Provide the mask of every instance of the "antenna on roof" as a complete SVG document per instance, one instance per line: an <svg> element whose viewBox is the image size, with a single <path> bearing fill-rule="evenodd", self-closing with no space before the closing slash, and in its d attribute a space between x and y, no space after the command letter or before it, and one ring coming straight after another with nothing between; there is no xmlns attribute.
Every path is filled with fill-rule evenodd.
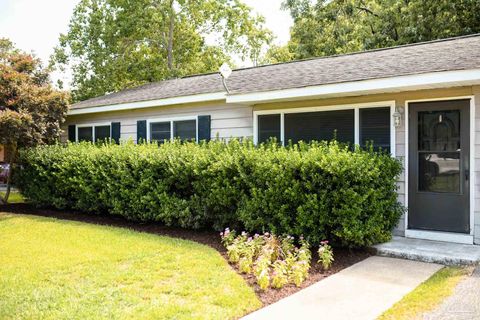
<svg viewBox="0 0 480 320"><path fill-rule="evenodd" d="M232 74L232 70L228 64L227 62L223 63L219 70L222 77L222 79L223 85L228 94L229 92L230 94L226 81L230 76Z"/></svg>

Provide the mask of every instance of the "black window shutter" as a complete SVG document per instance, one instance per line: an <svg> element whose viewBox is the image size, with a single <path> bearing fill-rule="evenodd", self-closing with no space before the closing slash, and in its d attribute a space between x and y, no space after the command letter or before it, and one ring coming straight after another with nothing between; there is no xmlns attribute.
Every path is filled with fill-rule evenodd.
<svg viewBox="0 0 480 320"><path fill-rule="evenodd" d="M74 125L69 125L68 128L68 140L71 142L76 142L76 126Z"/></svg>
<svg viewBox="0 0 480 320"><path fill-rule="evenodd" d="M121 127L121 123L119 122L112 122L111 125L111 137L113 141L118 144L120 143Z"/></svg>
<svg viewBox="0 0 480 320"><path fill-rule="evenodd" d="M210 141L211 137L211 116L209 115L201 115L203 116L198 116L198 141L207 140L205 141Z"/></svg>
<svg viewBox="0 0 480 320"><path fill-rule="evenodd" d="M147 141L147 121L145 120L140 120L138 121L137 122L137 143L141 143Z"/></svg>

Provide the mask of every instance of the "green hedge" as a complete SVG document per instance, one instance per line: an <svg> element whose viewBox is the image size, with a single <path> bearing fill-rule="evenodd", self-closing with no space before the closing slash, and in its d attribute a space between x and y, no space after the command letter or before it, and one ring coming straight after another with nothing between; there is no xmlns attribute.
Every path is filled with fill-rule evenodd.
<svg viewBox="0 0 480 320"><path fill-rule="evenodd" d="M343 246L365 246L388 239L403 210L397 201L395 180L401 171L401 164L390 156L358 149L352 151L335 143L316 143L282 147L272 143L256 147L251 142L234 140L229 143L215 141L199 144L174 142L161 145L107 144L100 146L83 143L40 147L20 152L21 169L15 176L16 184L27 199L37 206L119 215L135 221L156 221L168 225L189 228L213 228L218 230L228 227L255 232L267 230L279 234L303 235L313 244L327 238Z"/></svg>

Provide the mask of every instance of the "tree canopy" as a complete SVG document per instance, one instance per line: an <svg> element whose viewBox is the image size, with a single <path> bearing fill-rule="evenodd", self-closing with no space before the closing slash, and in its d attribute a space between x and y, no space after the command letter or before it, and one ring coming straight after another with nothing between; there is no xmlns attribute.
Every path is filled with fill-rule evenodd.
<svg viewBox="0 0 480 320"><path fill-rule="evenodd" d="M291 40L285 47L272 47L266 57L268 62L279 62L278 58L283 58L283 61L338 54L419 42L464 35L480 32L480 1L475 0L324 0L285 0L283 6L284 10L289 10L294 22L291 32Z"/></svg>
<svg viewBox="0 0 480 320"><path fill-rule="evenodd" d="M60 126L64 120L68 106L68 94L54 89L50 83L48 70L42 67L40 60L31 55L16 49L10 40L0 38L0 144L9 149L9 163L15 161L17 149L43 144L53 143L58 140L61 131ZM6 196L8 200L8 191ZM4 200L0 199L0 203Z"/></svg>
<svg viewBox="0 0 480 320"><path fill-rule="evenodd" d="M72 92L74 100L81 100L145 83L192 74L216 71L223 62L229 61L232 54L236 54L242 57L257 60L261 48L271 40L271 32L264 28L262 17L253 15L252 10L239 0L82 0L75 8L67 33L60 36L60 41L52 60L52 64L60 68L70 67L73 71Z"/></svg>

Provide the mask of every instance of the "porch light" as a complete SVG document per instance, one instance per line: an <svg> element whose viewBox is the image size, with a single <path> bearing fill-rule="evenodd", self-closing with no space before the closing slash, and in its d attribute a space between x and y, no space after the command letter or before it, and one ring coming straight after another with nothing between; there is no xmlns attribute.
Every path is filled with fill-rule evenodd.
<svg viewBox="0 0 480 320"><path fill-rule="evenodd" d="M392 116L393 117L393 121L395 128L397 128L401 126L401 122L402 118L403 108L401 107L397 107L396 106L395 111Z"/></svg>

